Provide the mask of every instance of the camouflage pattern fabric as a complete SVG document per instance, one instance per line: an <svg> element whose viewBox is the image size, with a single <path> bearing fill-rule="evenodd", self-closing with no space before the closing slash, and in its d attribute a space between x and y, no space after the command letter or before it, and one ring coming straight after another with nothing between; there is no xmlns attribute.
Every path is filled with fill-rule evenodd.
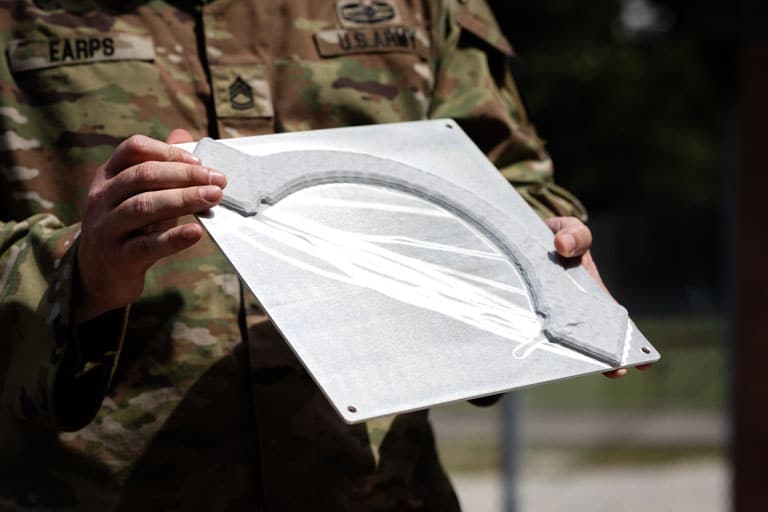
<svg viewBox="0 0 768 512"><path fill-rule="evenodd" d="M71 322L79 211L94 171L123 139L138 133L162 139L174 128L186 128L195 136L227 137L442 117L454 117L541 215L585 215L577 200L552 183L552 164L525 113L505 63L512 50L482 0L273 0L133 0L121 3L92 0L1 0L0 42L5 50L0 71L0 395L0 510L362 510L458 510L458 502L440 465L426 411L356 426L343 424L248 293L242 293L236 275L209 240L164 261L149 272L143 297L127 311L116 311L77 327Z"/></svg>

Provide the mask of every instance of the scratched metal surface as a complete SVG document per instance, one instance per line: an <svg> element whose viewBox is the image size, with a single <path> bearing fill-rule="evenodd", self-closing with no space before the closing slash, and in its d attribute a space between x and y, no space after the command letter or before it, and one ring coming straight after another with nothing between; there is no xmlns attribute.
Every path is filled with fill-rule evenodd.
<svg viewBox="0 0 768 512"><path fill-rule="evenodd" d="M620 364L609 364L546 338L542 332L542 319L533 306L531 291L517 266L482 231L441 206L402 191L358 183L332 183L301 189L250 217L219 206L200 219L344 420L353 422L543 383L658 360L659 354L631 323L623 338ZM250 155L259 156L287 151L328 150L362 153L394 160L442 177L520 221L534 241L526 251L547 251L552 245L552 234L454 123L445 120L275 135L220 141ZM604 297L603 293L582 269L563 270L574 287ZM537 258L537 265L558 265L547 258ZM583 318L584 322L600 326L600 318Z"/></svg>

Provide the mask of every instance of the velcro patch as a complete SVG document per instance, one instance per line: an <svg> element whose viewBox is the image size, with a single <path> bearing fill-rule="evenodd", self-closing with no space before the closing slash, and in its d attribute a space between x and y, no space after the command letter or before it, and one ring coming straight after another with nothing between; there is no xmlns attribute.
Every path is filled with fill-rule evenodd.
<svg viewBox="0 0 768 512"><path fill-rule="evenodd" d="M429 58L431 43L425 31L416 27L393 26L376 28L327 30L314 33L314 39L321 56L327 57L350 54L366 53L403 52L415 54L424 59Z"/></svg>
<svg viewBox="0 0 768 512"><path fill-rule="evenodd" d="M83 35L78 37L51 39L14 40L9 42L7 52L11 70L17 72L88 63L109 61L132 60L152 61L155 57L154 46L151 38L127 33L103 34Z"/></svg>

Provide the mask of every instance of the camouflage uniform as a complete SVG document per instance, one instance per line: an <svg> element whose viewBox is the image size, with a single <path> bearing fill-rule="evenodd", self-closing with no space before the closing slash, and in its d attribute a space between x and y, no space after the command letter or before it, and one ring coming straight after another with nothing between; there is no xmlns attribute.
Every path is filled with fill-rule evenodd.
<svg viewBox="0 0 768 512"><path fill-rule="evenodd" d="M525 115L505 64L512 51L482 0L386 0L376 3L326 0L202 0L102 2L98 0L2 0L0 30L5 57L0 64L0 396L0 508L98 510L150 508L154 510L457 510L456 498L440 466L426 411L354 427L343 424L247 293L242 294L236 275L209 240L161 262L148 273L144 296L127 311L115 311L78 327L73 326L71 304L80 210L93 173L123 139L139 132L162 140L172 128L185 127L195 136L226 137L441 117L455 118L532 204L544 214L583 214L577 201L553 184L550 160Z"/></svg>

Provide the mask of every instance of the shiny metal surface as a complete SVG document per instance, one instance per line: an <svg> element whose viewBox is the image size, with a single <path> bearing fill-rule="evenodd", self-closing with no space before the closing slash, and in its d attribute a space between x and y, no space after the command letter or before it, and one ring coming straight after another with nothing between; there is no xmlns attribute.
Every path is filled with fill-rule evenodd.
<svg viewBox="0 0 768 512"><path fill-rule="evenodd" d="M236 209L217 207L201 220L344 420L351 422L509 390L555 380L653 361L660 356L628 319L624 310L611 301L581 268L564 270L551 258L552 234L452 120L440 120L225 140L221 142L251 156L229 164L230 170L214 164L225 151L214 145L199 148L204 162L230 174L240 201L254 199L249 216ZM390 172L395 183L414 182L414 189L370 180L349 180L349 173L291 188L275 182L275 176L307 176L320 169L351 168L353 159L366 165L355 168L364 174ZM268 195L251 180L258 167L266 171L272 190L290 190L278 199L262 200Z"/></svg>

